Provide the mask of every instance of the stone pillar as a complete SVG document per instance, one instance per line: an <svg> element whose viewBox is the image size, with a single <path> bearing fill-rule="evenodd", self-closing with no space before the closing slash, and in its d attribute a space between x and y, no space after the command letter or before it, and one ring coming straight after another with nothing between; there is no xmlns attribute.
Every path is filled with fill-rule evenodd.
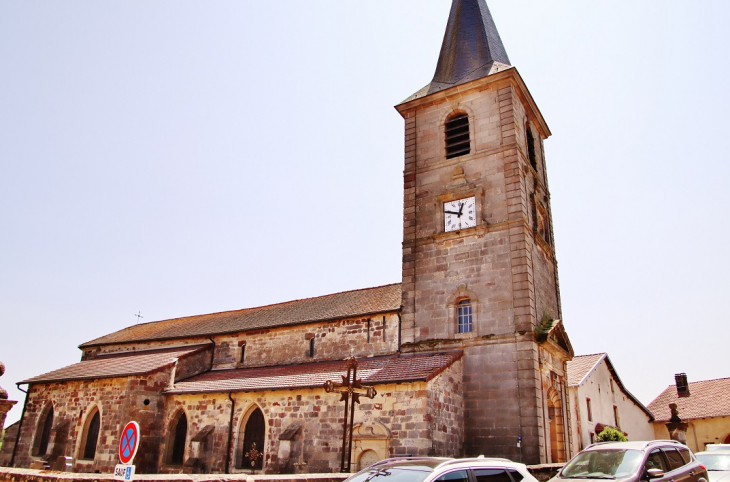
<svg viewBox="0 0 730 482"><path fill-rule="evenodd" d="M4 427L6 416L9 411L17 402L8 400L8 395L7 391L0 387L0 429L1 431ZM0 376L4 375L5 369L5 365L0 361Z"/></svg>
<svg viewBox="0 0 730 482"><path fill-rule="evenodd" d="M682 421L678 414L677 404L673 403L669 405L671 412L671 416L670 421L666 424L671 440L674 440L686 445L687 441L686 432L687 434L688 423Z"/></svg>

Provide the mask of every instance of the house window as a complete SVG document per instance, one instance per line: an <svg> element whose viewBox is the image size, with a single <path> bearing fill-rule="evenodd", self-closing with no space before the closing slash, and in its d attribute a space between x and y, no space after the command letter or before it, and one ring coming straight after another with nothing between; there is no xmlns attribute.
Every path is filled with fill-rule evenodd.
<svg viewBox="0 0 730 482"><path fill-rule="evenodd" d="M315 351L315 339L313 336L310 340L309 347L309 357L312 358L314 357Z"/></svg>
<svg viewBox="0 0 730 482"><path fill-rule="evenodd" d="M185 413L181 411L177 420L173 425L172 438L171 442L172 444L169 459L169 464L174 465L183 465L187 433L187 419Z"/></svg>
<svg viewBox="0 0 730 482"><path fill-rule="evenodd" d="M620 420L618 412L618 408L617 406L613 406L614 417L615 427L618 428L620 427Z"/></svg>
<svg viewBox="0 0 730 482"><path fill-rule="evenodd" d="M39 437L36 443L36 449L34 452L35 456L43 457L47 454L51 431L53 424L54 413L52 404L41 419L38 425L37 435L39 432Z"/></svg>
<svg viewBox="0 0 730 482"><path fill-rule="evenodd" d="M526 129L526 137L528 156L531 167L537 172L537 162L535 148L535 141L531 130L528 125Z"/></svg>
<svg viewBox="0 0 730 482"><path fill-rule="evenodd" d="M587 414L587 418L589 422L593 420L592 416L591 399L589 398L586 399Z"/></svg>
<svg viewBox="0 0 730 482"><path fill-rule="evenodd" d="M242 342L241 347L240 362L241 364L244 363L245 356L246 344L245 342Z"/></svg>
<svg viewBox="0 0 730 482"><path fill-rule="evenodd" d="M457 309L458 329L458 333L469 333L473 331L472 304L470 299L465 299L458 302Z"/></svg>
<svg viewBox="0 0 730 482"><path fill-rule="evenodd" d="M463 113L458 113L449 118L445 123L446 145L446 155L447 159L469 154L470 149L469 119L467 114Z"/></svg>
<svg viewBox="0 0 730 482"><path fill-rule="evenodd" d="M85 432L85 436L84 449L82 458L88 460L93 460L95 456L100 426L100 414L97 408L91 417Z"/></svg>

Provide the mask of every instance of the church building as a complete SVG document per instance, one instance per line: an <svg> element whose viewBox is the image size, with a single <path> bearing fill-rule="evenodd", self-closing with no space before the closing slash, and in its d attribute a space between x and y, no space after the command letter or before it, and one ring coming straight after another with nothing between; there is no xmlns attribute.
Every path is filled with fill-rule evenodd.
<svg viewBox="0 0 730 482"><path fill-rule="evenodd" d="M561 307L543 141L552 134L517 69L511 65L485 0L453 0L433 81L395 107L404 120L405 137L402 276L401 283L228 312L200 315L136 325L81 344L81 362L20 382L29 385L11 465L25 467L51 464L60 456L71 457L74 471L110 473L118 462L119 432L129 420L139 422L141 443L135 462L137 473L238 473L254 469L269 473L337 472L342 454L344 407L338 396L325 390L324 382L342 380L349 356L358 359L358 378L377 393L372 399L363 397L354 414L352 471L393 456L497 456L529 464L566 461L572 453L566 366L574 354L561 321Z"/></svg>

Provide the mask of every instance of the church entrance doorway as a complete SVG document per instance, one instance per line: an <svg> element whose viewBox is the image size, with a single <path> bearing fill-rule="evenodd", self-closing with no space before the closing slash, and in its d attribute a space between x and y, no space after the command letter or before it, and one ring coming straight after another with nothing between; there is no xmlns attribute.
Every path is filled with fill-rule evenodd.
<svg viewBox="0 0 730 482"><path fill-rule="evenodd" d="M561 463L566 462L564 430L562 408L560 399L556 391L552 388L549 389L547 400L550 435L551 463Z"/></svg>
<svg viewBox="0 0 730 482"><path fill-rule="evenodd" d="M725 439L724 442L726 444L730 444L730 434L728 434Z"/></svg>
<svg viewBox="0 0 730 482"><path fill-rule="evenodd" d="M242 430L239 433L239 440L242 440L241 448L238 459L239 463L239 468L244 469L250 468L256 470L263 468L263 457L265 438L265 423L263 413L258 407L251 412L246 423L241 426ZM258 457L252 462L251 455L254 445L257 452L263 455Z"/></svg>

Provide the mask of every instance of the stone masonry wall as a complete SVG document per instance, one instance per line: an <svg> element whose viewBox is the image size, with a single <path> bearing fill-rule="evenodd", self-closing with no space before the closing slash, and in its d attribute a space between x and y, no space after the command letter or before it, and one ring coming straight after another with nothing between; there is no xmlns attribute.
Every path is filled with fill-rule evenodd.
<svg viewBox="0 0 730 482"><path fill-rule="evenodd" d="M212 337L215 344L213 367L215 369L293 364L329 360L340 360L353 356L360 357L392 354L398 350L398 339L399 321L397 312L387 314L250 331L233 334L217 335ZM84 349L84 358L88 359L99 353L113 353L174 346L211 343L208 337L193 337L182 340L168 340L112 345ZM314 356L310 357L310 341L314 337Z"/></svg>
<svg viewBox="0 0 730 482"><path fill-rule="evenodd" d="M77 381L29 385L28 400L15 462L16 467L28 467L32 461L42 459L32 454L40 432L39 419L49 405L53 405L54 416L48 452L53 460L58 456L68 456L74 458L74 470L78 472L111 472L118 461L119 432L128 421L135 420L140 424L142 434L139 452L135 461L139 473L155 472L160 433L159 418L157 414L163 410L163 400L160 394L171 382L172 367L153 374L123 378ZM84 422L94 408L99 409L101 420L95 460L80 460L83 453L82 441Z"/></svg>
<svg viewBox="0 0 730 482"><path fill-rule="evenodd" d="M463 456L464 428L463 366L463 361L459 360L428 384L428 413L430 425L430 438L432 442L432 455L437 456L459 457Z"/></svg>
<svg viewBox="0 0 730 482"><path fill-rule="evenodd" d="M268 391L231 394L235 404L229 465L231 473L245 472L249 470L239 469L242 447L243 430L250 414L257 407L263 411L266 427L264 450L264 468L266 473L308 472L313 473L338 472L340 465L344 405L336 394L328 394L321 389L304 389L288 391ZM434 449L428 433L434 419L429 414L429 386L424 382L376 386L379 394L372 400L364 399L356 409L355 424L379 423L391 430L387 448L390 455L430 455ZM188 421L188 437L185 459L190 457L190 440L208 425L216 426L208 441L204 463L207 472L220 473L225 471L231 403L225 394L169 395L164 415L163 427L170 427L179 410L184 410ZM291 453L302 454L297 460L281 459L279 455L281 447L279 436L295 422L303 424L293 443ZM160 473L180 473L186 471L184 467L170 466L164 462L171 440L169 429L160 449ZM446 376L453 380L445 382L443 386L457 385L458 369Z"/></svg>

